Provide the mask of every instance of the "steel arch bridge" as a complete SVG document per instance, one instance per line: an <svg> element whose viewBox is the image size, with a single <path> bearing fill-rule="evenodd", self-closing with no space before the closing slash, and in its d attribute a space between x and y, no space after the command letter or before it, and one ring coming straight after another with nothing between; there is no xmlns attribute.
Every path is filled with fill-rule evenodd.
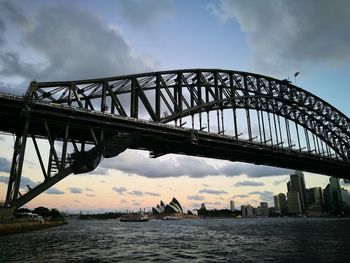
<svg viewBox="0 0 350 263"><path fill-rule="evenodd" d="M247 162L296 169L345 178L350 178L350 119L334 107L320 98L286 80L280 80L258 74L238 71L211 69L189 69L147 73L109 78L55 82L32 82L24 97L16 97L4 94L0 96L1 123L0 131L16 134L16 138L5 206L12 207L20 207L71 173L84 173L96 168L102 157L113 157L128 148L149 150L151 158L173 153ZM26 193L21 193L21 178L25 152L28 147L27 138L31 139L43 176L43 182L34 187L28 185ZM38 142L48 144L48 150L45 154Z"/></svg>

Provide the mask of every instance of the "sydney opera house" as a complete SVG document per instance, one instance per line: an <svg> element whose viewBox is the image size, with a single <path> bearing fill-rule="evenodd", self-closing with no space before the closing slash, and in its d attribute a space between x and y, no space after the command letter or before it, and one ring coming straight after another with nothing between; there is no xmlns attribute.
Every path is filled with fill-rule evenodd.
<svg viewBox="0 0 350 263"><path fill-rule="evenodd" d="M160 204L159 204L155 207L152 208L152 211L154 215L158 215L175 214L183 214L183 211L181 206L178 200L174 197L173 198L169 204L164 204L164 202L160 200Z"/></svg>

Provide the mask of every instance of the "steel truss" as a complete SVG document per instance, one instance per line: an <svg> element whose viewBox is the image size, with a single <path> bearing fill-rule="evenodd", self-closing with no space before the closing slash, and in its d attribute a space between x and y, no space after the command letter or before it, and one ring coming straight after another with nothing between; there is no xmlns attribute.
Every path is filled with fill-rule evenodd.
<svg viewBox="0 0 350 263"><path fill-rule="evenodd" d="M103 157L113 157L124 151L130 145L126 134L117 132L109 133L109 137L105 139L103 130L91 127L83 126L79 123L73 123L69 121L65 123L61 120L53 120L49 117L43 118L29 114L29 109L24 109L21 114L21 121L22 125L16 134L15 144L5 204L5 207L20 207L28 202L64 178L72 173L77 174L89 172L94 170L100 162ZM21 193L21 177L25 154L28 149L28 141L32 141L40 167L43 181L35 187L28 185L25 193ZM45 152L45 144L49 146L49 150ZM48 154L48 160L46 164L44 158ZM40 147L38 140L40 140L43 147ZM81 133L81 137L76 135Z"/></svg>
<svg viewBox="0 0 350 263"><path fill-rule="evenodd" d="M17 127L15 147L6 201L7 206L21 206L72 172L79 173L93 170L98 164L102 156L107 157L116 156L127 148L142 148L151 150L151 158L172 152L181 154L185 151L175 139L168 139L168 144L159 145L155 148L139 140L140 134L121 127L112 131L102 125L97 127L63 119L58 117L51 121L45 118L46 114L65 111L71 115L75 109L100 119L113 116L134 121L140 126L146 119L148 124L172 124L179 129L186 127L190 129L190 142L194 149L202 147L206 137L217 138L255 149L256 153L264 148L264 153L283 154L287 156L293 154L299 158L310 158L321 162L325 161L349 167L350 163L350 119L325 101L287 81L247 72L205 69L193 69L148 73L110 78L57 82L32 82L26 93L26 107L30 109L21 111L21 127ZM20 192L20 181L27 139L32 139L43 175L44 182L23 195ZM47 141L50 146L49 160L46 167L37 143L38 138ZM226 157L214 152L215 145L211 145L208 143L206 156L236 160L240 158ZM238 115L244 111L247 138L243 140L240 124L242 121ZM269 164L268 160L260 161L251 159L264 158L255 156L243 160L249 162ZM188 149L186 154L201 155L193 150ZM232 121L227 121L227 111L231 111ZM32 112L35 107L35 117L31 117ZM212 128L213 122L216 128L215 133ZM226 136L231 128L232 134ZM40 106L46 109L36 110Z"/></svg>

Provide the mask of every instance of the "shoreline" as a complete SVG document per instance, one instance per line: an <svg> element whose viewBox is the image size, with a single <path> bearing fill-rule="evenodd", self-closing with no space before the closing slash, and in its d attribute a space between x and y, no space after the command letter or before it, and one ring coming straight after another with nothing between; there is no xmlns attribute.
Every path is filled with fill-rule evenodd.
<svg viewBox="0 0 350 263"><path fill-rule="evenodd" d="M22 222L4 223L0 223L0 236L10 235L15 234L28 232L43 229L59 226L63 225L68 223L65 221L62 220L58 221L46 221L42 223L43 222Z"/></svg>

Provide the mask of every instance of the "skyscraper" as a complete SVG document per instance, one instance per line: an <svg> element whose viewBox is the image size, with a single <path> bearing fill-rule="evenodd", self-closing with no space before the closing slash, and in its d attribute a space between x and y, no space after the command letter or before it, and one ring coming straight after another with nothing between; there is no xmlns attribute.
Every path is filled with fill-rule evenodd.
<svg viewBox="0 0 350 263"><path fill-rule="evenodd" d="M342 195L340 186L339 181L339 179L334 177L330 177L329 179L329 183L325 189L324 190L324 194L325 206L326 210L330 211L331 212L339 212L343 207Z"/></svg>
<svg viewBox="0 0 350 263"><path fill-rule="evenodd" d="M274 199L275 210L277 214L281 214L280 202L279 201L278 195L276 195L275 194Z"/></svg>
<svg viewBox="0 0 350 263"><path fill-rule="evenodd" d="M345 189L342 188L341 190L341 194L343 203L343 207L350 207L350 197L349 192Z"/></svg>
<svg viewBox="0 0 350 263"><path fill-rule="evenodd" d="M287 204L286 195L282 193L278 193L280 194L274 196L274 200L276 212L282 215L288 214L287 213Z"/></svg>
<svg viewBox="0 0 350 263"><path fill-rule="evenodd" d="M235 211L234 201L232 199L230 202L230 209L231 211Z"/></svg>
<svg viewBox="0 0 350 263"><path fill-rule="evenodd" d="M299 196L301 208L302 211L305 211L307 207L307 202L306 189L305 185L304 174L300 171L295 171L295 173L290 175L290 181L288 185L287 183L288 191L289 192L295 192L299 193Z"/></svg>
<svg viewBox="0 0 350 263"><path fill-rule="evenodd" d="M323 193L321 187L315 187L308 189L308 206L310 210L317 211L322 211L324 207L324 202Z"/></svg>
<svg viewBox="0 0 350 263"><path fill-rule="evenodd" d="M299 197L299 193L297 192L288 192L287 195L287 200L288 214L299 214L302 212L300 199Z"/></svg>

